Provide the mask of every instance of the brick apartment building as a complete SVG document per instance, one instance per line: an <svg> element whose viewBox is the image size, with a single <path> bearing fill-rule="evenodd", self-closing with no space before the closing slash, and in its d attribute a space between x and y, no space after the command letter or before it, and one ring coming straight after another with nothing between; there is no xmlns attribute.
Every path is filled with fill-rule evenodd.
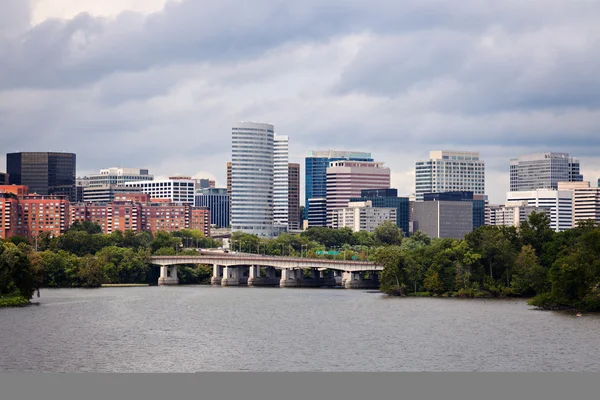
<svg viewBox="0 0 600 400"><path fill-rule="evenodd" d="M111 203L70 203L64 196L45 196L34 194L29 194L26 186L8 185L0 186L0 239L18 235L33 240L43 232L48 232L55 236L62 234L76 221L89 221L97 223L101 226L103 233L108 234L118 230L148 231L152 233L159 231L171 232L183 229L201 230L206 237L210 236L210 212L208 208L201 208L188 205L175 205L166 200L150 199L148 194L138 193L120 195Z"/></svg>

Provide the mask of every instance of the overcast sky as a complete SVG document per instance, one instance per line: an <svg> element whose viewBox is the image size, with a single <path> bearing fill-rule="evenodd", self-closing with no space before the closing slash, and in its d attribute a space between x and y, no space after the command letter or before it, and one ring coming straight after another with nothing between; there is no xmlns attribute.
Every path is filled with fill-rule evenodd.
<svg viewBox="0 0 600 400"><path fill-rule="evenodd" d="M274 123L276 132L290 136L291 162L302 162L308 151L328 148L368 151L392 169L392 183L403 196L414 192L414 162L435 149L479 151L486 164L486 187L492 203L502 203L508 186L508 159L527 152L566 151L581 159L584 179L596 182L600 174L600 0L372 0L363 2L334 0L178 0L0 0L0 170L4 170L6 151L65 151L77 153L78 176L112 166L147 168L158 177L178 174L216 178L218 185L225 185L225 164L230 158L231 123L239 120Z"/></svg>

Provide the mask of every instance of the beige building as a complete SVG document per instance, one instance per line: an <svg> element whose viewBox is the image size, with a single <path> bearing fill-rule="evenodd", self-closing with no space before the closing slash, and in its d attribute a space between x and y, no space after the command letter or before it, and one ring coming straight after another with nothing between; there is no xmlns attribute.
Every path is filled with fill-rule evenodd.
<svg viewBox="0 0 600 400"><path fill-rule="evenodd" d="M600 188L591 186L590 182L558 182L558 190L571 190L573 193L573 227L575 227L579 221L592 220L596 222L600 222Z"/></svg>
<svg viewBox="0 0 600 400"><path fill-rule="evenodd" d="M495 205L489 207L489 223L485 223L488 225L497 226L510 226L519 227L522 222L526 221L533 212L542 213L548 213L550 209L533 206L529 206L525 200L521 202L509 202L505 205Z"/></svg>
<svg viewBox="0 0 600 400"><path fill-rule="evenodd" d="M396 223L396 208L372 207L372 201L367 201L363 202L350 202L346 208L337 209L333 211L332 226L335 230L346 227L351 229L355 232L363 231L372 232L385 221L391 221Z"/></svg>

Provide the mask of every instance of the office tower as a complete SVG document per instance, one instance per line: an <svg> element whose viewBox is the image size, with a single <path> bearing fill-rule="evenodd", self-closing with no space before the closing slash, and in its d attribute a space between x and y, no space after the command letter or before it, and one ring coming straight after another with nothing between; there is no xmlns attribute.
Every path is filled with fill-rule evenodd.
<svg viewBox="0 0 600 400"><path fill-rule="evenodd" d="M75 177L76 175L76 155L72 153L44 152L19 152L6 154L7 172L9 175L11 184L28 186L30 193L35 193L41 195L55 195L64 196L71 201L76 201Z"/></svg>
<svg viewBox="0 0 600 400"><path fill-rule="evenodd" d="M289 213L289 161L288 156L289 150L289 140L288 136L280 135L274 135L273 172L273 221L280 231L288 231Z"/></svg>
<svg viewBox="0 0 600 400"><path fill-rule="evenodd" d="M123 186L127 182L150 181L154 179L153 175L150 175L148 169L124 168L113 167L111 168L103 169L102 168L98 174L93 174L85 178L89 183L85 186L92 187L103 187L107 185L112 185Z"/></svg>
<svg viewBox="0 0 600 400"><path fill-rule="evenodd" d="M558 182L558 190L571 190L573 193L573 227L576 227L578 223L588 220L591 220L597 223L600 223L600 188L591 186L591 182Z"/></svg>
<svg viewBox="0 0 600 400"><path fill-rule="evenodd" d="M82 198L78 202L95 202L106 203L114 201L116 197L123 194L138 193L143 193L143 189L140 187L134 187L122 185L110 184L106 184L102 185L83 187L77 186L78 194L79 197L79 189L82 188Z"/></svg>
<svg viewBox="0 0 600 400"><path fill-rule="evenodd" d="M229 197L230 206L229 211L230 212L229 221L231 221L231 162L227 162L226 167L226 182L227 194Z"/></svg>
<svg viewBox="0 0 600 400"><path fill-rule="evenodd" d="M288 183L288 193L289 191L288 200L289 207L288 218L288 226L290 230L297 230L301 229L300 202L300 164L294 163L290 163L288 166L288 174L289 178Z"/></svg>
<svg viewBox="0 0 600 400"><path fill-rule="evenodd" d="M211 188L215 188L215 182L216 181L204 178L202 178L200 179L195 179L196 185L196 190L201 189Z"/></svg>
<svg viewBox="0 0 600 400"><path fill-rule="evenodd" d="M470 233L473 229L473 203L468 201L453 201L438 200L434 201L418 201L413 204L413 232L420 231L433 238L446 238L463 239L466 234Z"/></svg>
<svg viewBox="0 0 600 400"><path fill-rule="evenodd" d="M378 208L394 208L396 211L396 224L402 231L405 236L409 233L409 197L398 197L396 189L387 188L389 189L367 189L361 191L361 196L357 198L351 198L349 202L363 202L370 201L371 207Z"/></svg>
<svg viewBox="0 0 600 400"><path fill-rule="evenodd" d="M454 191L469 191L481 195L485 194L485 163L480 158L479 153L475 152L453 151L439 151L430 151L429 160L416 162L415 178L416 184L416 201L422 201L424 193L440 193Z"/></svg>
<svg viewBox="0 0 600 400"><path fill-rule="evenodd" d="M521 204L526 201L527 206L532 206L550 209L550 227L557 232L571 229L573 225L573 190L539 189L530 191L519 191L507 192L506 199L506 206L511 205L516 203Z"/></svg>
<svg viewBox="0 0 600 400"><path fill-rule="evenodd" d="M454 192L432 193L424 193L424 201L467 201L473 203L473 214L472 218L473 224L472 228L473 230L481 226L485 225L485 221L486 205L488 201L487 196L483 195L476 195L469 191L458 191Z"/></svg>
<svg viewBox="0 0 600 400"><path fill-rule="evenodd" d="M168 199L171 203L192 205L194 204L195 186L194 180L190 177L170 177L169 179L165 180L144 181L130 182L125 183L125 187L130 188L138 188L144 193L149 194L152 199Z"/></svg>
<svg viewBox="0 0 600 400"><path fill-rule="evenodd" d="M9 183L9 177L7 173L0 172L0 185L8 185Z"/></svg>
<svg viewBox="0 0 600 400"><path fill-rule="evenodd" d="M315 227L325 227L327 224L327 215L326 200L325 196L320 198L309 198L305 210L308 210L307 213L308 228Z"/></svg>
<svg viewBox="0 0 600 400"><path fill-rule="evenodd" d="M220 228L224 228L230 226L230 198L225 188L204 188L196 191L195 200L195 207L207 207L210 211L210 224Z"/></svg>
<svg viewBox="0 0 600 400"><path fill-rule="evenodd" d="M270 124L247 122L241 122L232 127L231 194L231 224L233 232L239 231L264 237L272 237L274 232L273 227L273 192L274 170L274 127Z"/></svg>
<svg viewBox="0 0 600 400"><path fill-rule="evenodd" d="M510 161L510 191L528 191L540 189L558 189L558 182L579 182L584 180L580 172L580 164L578 159L570 157L568 153L559 153L547 152L545 153L540 153L524 155Z"/></svg>
<svg viewBox="0 0 600 400"><path fill-rule="evenodd" d="M365 231L372 232L385 221L392 221L396 224L396 208L390 207L373 207L372 202L369 200L362 202L349 202L347 207L333 210L332 229L338 229L346 227L352 229L353 232Z"/></svg>
<svg viewBox="0 0 600 400"><path fill-rule="evenodd" d="M327 183L327 169L331 161L345 160L366 161L372 162L371 153L346 151L326 150L324 151L314 151L310 152L309 156L305 158L305 212L308 217L310 210L310 203L309 199L313 198L317 199L326 197ZM313 212L313 223L322 218L317 218Z"/></svg>
<svg viewBox="0 0 600 400"><path fill-rule="evenodd" d="M346 208L351 198L360 197L362 189L386 189L390 187L390 169L384 166L384 163L378 162L341 160L330 162L330 166L327 170L326 181L326 192L327 226L331 226L334 210L340 208Z"/></svg>

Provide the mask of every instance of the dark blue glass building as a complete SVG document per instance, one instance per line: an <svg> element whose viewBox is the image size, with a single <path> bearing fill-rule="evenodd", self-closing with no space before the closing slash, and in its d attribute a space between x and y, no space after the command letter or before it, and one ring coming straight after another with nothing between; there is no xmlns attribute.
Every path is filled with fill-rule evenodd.
<svg viewBox="0 0 600 400"><path fill-rule="evenodd" d="M230 226L230 197L227 193L227 189L221 188L207 188L203 189L199 189L196 193L195 198L195 207L207 207L210 211L210 221L211 225L215 225L222 228Z"/></svg>

